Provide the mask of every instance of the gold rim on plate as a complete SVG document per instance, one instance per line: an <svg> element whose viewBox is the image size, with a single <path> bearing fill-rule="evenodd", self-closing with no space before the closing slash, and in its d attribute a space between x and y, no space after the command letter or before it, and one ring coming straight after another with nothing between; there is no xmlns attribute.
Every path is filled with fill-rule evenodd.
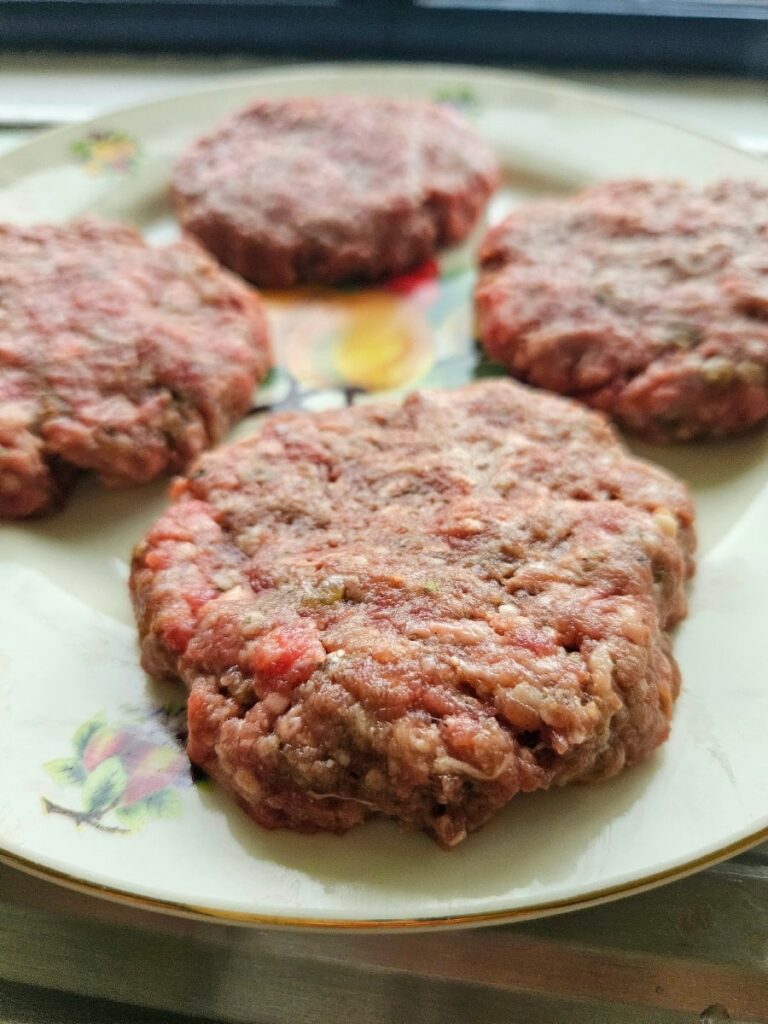
<svg viewBox="0 0 768 1024"><path fill-rule="evenodd" d="M256 914L240 911L229 911L137 894L108 885L87 882L63 871L46 867L0 847L0 862L25 872L90 896L108 900L139 909L204 920L248 926L278 927L318 931L399 931L510 923L553 915L566 910L584 909L621 897L635 895L683 878L724 861L768 840L768 825L756 832L721 849L632 882L617 884L567 899L545 901L522 908L481 913L418 918L372 919L368 920L300 917Z"/></svg>

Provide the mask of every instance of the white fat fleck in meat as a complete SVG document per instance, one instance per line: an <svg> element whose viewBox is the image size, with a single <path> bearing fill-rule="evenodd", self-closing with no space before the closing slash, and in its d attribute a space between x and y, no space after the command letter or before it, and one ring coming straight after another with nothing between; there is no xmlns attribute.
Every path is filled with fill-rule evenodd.
<svg viewBox="0 0 768 1024"><path fill-rule="evenodd" d="M587 660L590 673L590 689L593 696L599 699L608 706L616 710L622 705L613 688L613 679L614 665L608 646L599 643L589 654Z"/></svg>
<svg viewBox="0 0 768 1024"><path fill-rule="evenodd" d="M656 524L665 536L673 538L677 536L679 526L678 521L674 514L668 508L662 507L654 511L653 517Z"/></svg>

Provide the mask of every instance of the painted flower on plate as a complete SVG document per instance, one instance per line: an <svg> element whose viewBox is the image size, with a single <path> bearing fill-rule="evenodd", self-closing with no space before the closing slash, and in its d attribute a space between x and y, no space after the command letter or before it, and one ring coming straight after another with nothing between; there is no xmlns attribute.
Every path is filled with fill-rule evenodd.
<svg viewBox="0 0 768 1024"><path fill-rule="evenodd" d="M170 737L160 737L155 722L134 722L118 725L111 723L102 715L97 715L82 724L73 735L73 755L47 762L43 767L57 786L79 789L79 807L61 804L46 797L43 801L45 812L70 818L77 826L86 825L105 832L134 832L140 830L150 819L176 817L182 812L179 788L192 784L188 759Z"/></svg>

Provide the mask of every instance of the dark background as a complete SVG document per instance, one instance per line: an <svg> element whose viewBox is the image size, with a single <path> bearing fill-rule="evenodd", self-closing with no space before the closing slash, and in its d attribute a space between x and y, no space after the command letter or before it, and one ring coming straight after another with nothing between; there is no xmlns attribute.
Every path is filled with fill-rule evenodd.
<svg viewBox="0 0 768 1024"><path fill-rule="evenodd" d="M568 67L635 68L690 71L720 71L768 78L768 0L479 0L187 0L0 0L0 48L88 52L125 52L221 53L300 58L448 60L497 65L526 64Z"/></svg>

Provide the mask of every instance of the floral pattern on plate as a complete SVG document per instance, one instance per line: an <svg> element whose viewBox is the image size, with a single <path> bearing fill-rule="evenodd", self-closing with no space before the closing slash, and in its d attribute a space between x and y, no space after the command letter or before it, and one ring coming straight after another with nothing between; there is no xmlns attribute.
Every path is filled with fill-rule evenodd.
<svg viewBox="0 0 768 1024"><path fill-rule="evenodd" d="M109 172L120 174L127 174L134 171L139 161L140 151L138 143L129 135L119 131L95 130L71 143L71 152L77 161L82 164L87 173L96 176Z"/></svg>
<svg viewBox="0 0 768 1024"><path fill-rule="evenodd" d="M79 807L72 806L76 801L72 797L63 804L44 796L43 805L45 812L68 817L76 826L87 825L102 832L125 833L140 831L150 819L178 817L182 810L179 788L191 785L190 765L184 753L152 718L142 718L141 712L127 712L135 720L116 724L99 714L82 723L72 737L73 752L70 756L48 761L43 767L57 787L79 791ZM158 711L169 723L183 713L183 708Z"/></svg>
<svg viewBox="0 0 768 1024"><path fill-rule="evenodd" d="M315 408L314 397L323 395L323 404L350 404L365 394L400 391L421 385L445 364L458 359L473 366L477 359L467 298L471 291L472 273L466 269L447 271L433 260L411 272L390 280L376 288L350 288L342 289L304 288L287 294L275 293L267 297L272 317L278 369L260 390L257 412L299 407ZM467 379L473 375L469 365Z"/></svg>
<svg viewBox="0 0 768 1024"><path fill-rule="evenodd" d="M474 91L470 86L458 84L455 86L438 90L433 97L436 102L455 107L455 108L469 117L476 110L479 105L478 99Z"/></svg>

